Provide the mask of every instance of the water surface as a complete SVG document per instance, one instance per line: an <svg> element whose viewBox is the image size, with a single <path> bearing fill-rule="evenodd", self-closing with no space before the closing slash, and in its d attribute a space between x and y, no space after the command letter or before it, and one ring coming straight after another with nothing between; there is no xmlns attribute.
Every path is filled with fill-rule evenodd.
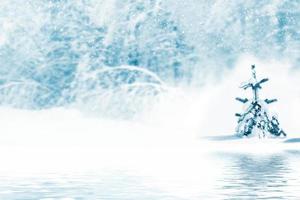
<svg viewBox="0 0 300 200"><path fill-rule="evenodd" d="M148 160L135 166L134 164L139 162L137 157L128 158L128 163L124 165L109 167L109 164L103 162L103 168L100 166L88 170L76 171L67 170L50 172L46 173L37 169L36 173L17 175L10 175L2 173L0 179L0 199L14 200L45 199L94 199L125 200L147 200L149 199L166 200L221 199L300 199L300 172L299 165L300 151L284 151L281 152L265 154L212 152L205 156L199 154L199 160L196 159L197 155L192 155L188 153L184 155L177 152L172 152L160 157L154 153ZM173 157L168 160L168 156Z"/></svg>

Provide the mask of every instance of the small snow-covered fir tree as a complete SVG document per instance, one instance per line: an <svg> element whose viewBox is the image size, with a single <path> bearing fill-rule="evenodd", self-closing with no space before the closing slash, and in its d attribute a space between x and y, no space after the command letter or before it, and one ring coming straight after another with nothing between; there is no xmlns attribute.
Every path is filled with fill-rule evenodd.
<svg viewBox="0 0 300 200"><path fill-rule="evenodd" d="M258 91L263 88L261 85L269 80L267 77L258 81L256 76L255 65L251 65L252 73L252 79L241 86L245 90L251 87L252 93L253 91L253 96L252 100L245 98L241 98L237 97L236 100L246 105L246 109L241 113L235 113L238 118L238 125L236 129L236 134L239 136L258 136L259 138L264 137L273 137L286 136L286 133L280 128L278 119L275 115L271 115L267 110L267 105L273 103L277 101L277 99L268 99L260 100Z"/></svg>

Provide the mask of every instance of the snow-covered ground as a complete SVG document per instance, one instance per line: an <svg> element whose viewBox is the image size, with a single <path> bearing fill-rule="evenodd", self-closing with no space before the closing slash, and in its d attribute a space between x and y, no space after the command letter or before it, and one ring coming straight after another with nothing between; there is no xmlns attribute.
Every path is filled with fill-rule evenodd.
<svg viewBox="0 0 300 200"><path fill-rule="evenodd" d="M299 198L300 180L296 177L300 175L298 159L300 155L299 143L283 143L284 139L272 140L268 139L260 140L256 138L248 139L238 139L228 134L207 135L194 133L183 125L168 126L168 124L154 124L156 120L140 122L101 119L85 116L76 110L58 109L39 111L25 111L6 109L1 109L1 119L2 123L0 145L1 166L0 171L0 199L213 199L225 199L231 196L237 198L281 198L295 199Z"/></svg>

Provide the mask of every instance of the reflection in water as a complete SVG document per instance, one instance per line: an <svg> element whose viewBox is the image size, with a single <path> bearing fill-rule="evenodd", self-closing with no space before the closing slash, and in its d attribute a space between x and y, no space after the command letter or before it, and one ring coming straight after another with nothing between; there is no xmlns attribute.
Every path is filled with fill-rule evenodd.
<svg viewBox="0 0 300 200"><path fill-rule="evenodd" d="M297 192L300 188L300 179L297 180L297 172L290 166L291 162L295 162L295 159L300 156L300 152L294 151L295 152L290 152L267 155L237 154L218 154L225 158L225 163L223 177L218 180L218 193L224 197L223 199L300 199L300 194Z"/></svg>
<svg viewBox="0 0 300 200"><path fill-rule="evenodd" d="M150 175L131 172L123 170L106 170L100 169L95 171L46 174L42 174L18 176L9 176L5 174L0 174L0 200L29 200L33 199L54 200L88 200L92 199L127 200L191 200L214 199L283 199L300 199L300 170L298 162L300 158L300 151L287 151L282 153L261 155L245 153L217 153L216 156L209 156L212 160L201 159L197 160L192 159L185 164L177 168L173 163L168 165L167 169L176 168L173 172L169 174L161 168L169 162L160 163L160 167L156 173ZM144 168L155 162L154 161L140 166ZM207 170L201 167L205 163L209 164ZM199 167L191 168L191 166L196 164L200 163ZM153 177L160 177L157 182ZM182 161L183 157L178 160ZM192 178L188 176L192 174ZM191 171L191 174L186 172Z"/></svg>
<svg viewBox="0 0 300 200"><path fill-rule="evenodd" d="M106 175L94 173L92 174L70 174L66 175L58 174L51 174L39 176L38 178L7 178L1 177L0 186L0 199L7 200L83 200L142 200L149 200L158 199L171 200L175 198L171 195L144 185L142 178L127 175L126 173L114 172L113 174L107 173Z"/></svg>

